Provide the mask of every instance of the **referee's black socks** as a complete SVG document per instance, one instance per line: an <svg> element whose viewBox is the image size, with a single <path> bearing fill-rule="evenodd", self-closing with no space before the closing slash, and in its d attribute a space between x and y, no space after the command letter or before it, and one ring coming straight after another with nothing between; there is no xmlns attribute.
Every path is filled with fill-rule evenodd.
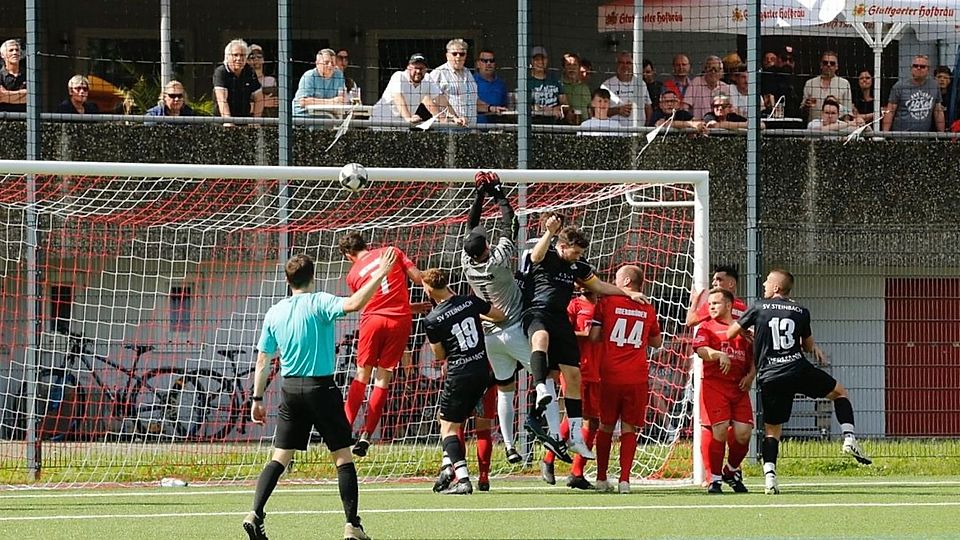
<svg viewBox="0 0 960 540"><path fill-rule="evenodd" d="M357 472L354 462L337 465L337 475L339 492L347 522L351 523L354 526L360 526L360 519L358 515L358 485Z"/></svg>
<svg viewBox="0 0 960 540"><path fill-rule="evenodd" d="M253 509L257 515L263 517L265 505L277 484L278 480L286 467L276 460L271 460L264 468L259 477L257 483L255 493Z"/></svg>

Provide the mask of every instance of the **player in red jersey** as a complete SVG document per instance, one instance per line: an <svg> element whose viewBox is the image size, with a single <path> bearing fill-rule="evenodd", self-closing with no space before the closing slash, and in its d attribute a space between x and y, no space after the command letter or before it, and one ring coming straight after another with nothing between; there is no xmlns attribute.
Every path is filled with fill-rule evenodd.
<svg viewBox="0 0 960 540"><path fill-rule="evenodd" d="M412 313L407 279L417 284L421 284L421 271L403 252L397 249L397 263L381 282L380 288L361 313L358 329L359 336L357 348L357 373L349 388L345 408L348 421L352 427L363 401L373 369L377 367L374 384L360 436L353 448L353 453L358 456L365 456L369 447L369 439L376 429L383 412L393 374L403 355L412 327ZM353 264L346 278L347 284L352 291L356 291L366 283L377 268L379 254L390 247L369 249L363 236L355 231L342 236L338 244L340 252ZM417 305L419 312L423 306Z"/></svg>
<svg viewBox="0 0 960 540"><path fill-rule="evenodd" d="M636 428L644 423L648 398L648 378L647 347L661 347L663 340L655 309L649 304L642 304L627 297L610 296L601 298L595 308L590 338L594 341L600 362L600 427L596 438L597 450L597 491L608 491L611 487L607 480L607 474L613 430L619 418L621 424L620 453L619 460L621 469L618 488L620 493L630 493L629 481L637 444ZM627 293L640 292L643 281L642 273L636 265L625 265L616 272L615 284Z"/></svg>
<svg viewBox="0 0 960 540"><path fill-rule="evenodd" d="M580 384L583 424L581 431L587 448L592 450L599 426L599 416L600 382L598 362L594 355L594 345L588 338L598 297L596 293L578 285L575 289L575 295L567 306L567 314L576 336L580 352L581 383ZM567 486L574 489L591 490L595 487L584 477L584 470L587 460L577 453L573 459L570 475L567 480ZM551 452L546 452L541 465L541 477L550 484L555 484L554 465L555 455ZM569 422L565 417L560 426L560 437L566 439L569 435ZM566 396L566 385L561 374L561 386Z"/></svg>
<svg viewBox="0 0 960 540"><path fill-rule="evenodd" d="M728 289L718 287L709 291L708 304L711 319L700 324L694 340L694 348L703 362L700 408L702 426L711 430L708 450L709 468L712 472L707 492L711 494L722 493L722 482L726 482L738 493L746 493L747 489L742 482L741 462L748 452L748 445L754 422L749 390L756 374L751 344L741 335L728 340L726 331L733 322L732 311L734 296ZM724 452L728 446L729 452L727 466L723 464ZM732 427L733 434L727 431Z"/></svg>
<svg viewBox="0 0 960 540"><path fill-rule="evenodd" d="M733 320L737 320L748 310L745 302L735 296L738 283L738 272L735 266L729 265L717 265L714 269L711 284L711 289L720 288L727 290L734 295L731 313ZM694 328L701 323L711 318L709 311L707 299L707 288L692 293L691 302L687 312L686 325L690 328ZM708 481L712 476L709 466L709 450L713 433L709 427L701 427L700 451L705 470L705 477ZM728 439L735 438L731 428Z"/></svg>

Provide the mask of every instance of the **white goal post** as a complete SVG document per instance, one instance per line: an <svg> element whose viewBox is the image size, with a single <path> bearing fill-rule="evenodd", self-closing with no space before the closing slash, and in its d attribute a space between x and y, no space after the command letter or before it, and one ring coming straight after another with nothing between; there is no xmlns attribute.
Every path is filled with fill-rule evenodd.
<svg viewBox="0 0 960 540"><path fill-rule="evenodd" d="M271 383L266 400L273 422L256 427L245 418L256 342L265 309L287 294L282 265L292 253L307 252L317 261L318 289L348 294L344 280L350 264L337 251L337 239L347 231L360 231L372 245L397 245L422 269L435 266L450 270L454 289L466 291L458 263L478 169L366 168L370 183L356 194L340 187L337 167L286 167L0 160L0 339L7 347L0 350L0 484L75 485L155 481L152 470L172 471L194 481L241 482L253 479L269 453L280 385ZM709 181L707 171L494 170L504 184L522 224L521 239L539 236L536 214L559 210L592 239L584 256L605 280L623 263L640 265L665 332L665 348L651 354L651 406L632 472L635 479L703 480L703 465L699 452L699 373L684 324L690 289L708 287L709 231ZM359 470L366 481L431 475L438 460L439 437L434 417L440 372L424 344L422 327L415 323L404 364L399 369L370 455ZM338 323L338 383L348 384L354 372L354 317ZM291 478L320 478L328 460L321 445L313 445ZM487 203L482 220L488 231L505 231L497 206ZM511 466L495 453L493 475L523 474L530 465ZM422 290L411 286L412 301L422 301ZM521 420L527 404L522 396L517 404Z"/></svg>

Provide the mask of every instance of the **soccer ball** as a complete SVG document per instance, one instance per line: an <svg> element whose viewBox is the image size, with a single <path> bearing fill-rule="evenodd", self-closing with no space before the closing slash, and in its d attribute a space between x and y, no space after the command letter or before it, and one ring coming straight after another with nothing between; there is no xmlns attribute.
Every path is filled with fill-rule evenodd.
<svg viewBox="0 0 960 540"><path fill-rule="evenodd" d="M339 174L339 181L342 187L356 193L367 185L368 179L368 175L366 170L362 165L355 163L350 163L342 167Z"/></svg>

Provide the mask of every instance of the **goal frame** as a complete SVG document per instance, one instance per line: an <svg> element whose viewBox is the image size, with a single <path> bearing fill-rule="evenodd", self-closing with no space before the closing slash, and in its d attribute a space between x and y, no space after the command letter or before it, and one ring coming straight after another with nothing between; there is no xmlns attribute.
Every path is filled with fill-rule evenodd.
<svg viewBox="0 0 960 540"><path fill-rule="evenodd" d="M104 162L0 160L0 175L18 174L26 177L26 232L25 266L27 270L27 297L36 300L36 273L37 264L36 243L37 221L34 175L129 177L229 178L277 180L279 184L278 208L281 221L285 220L287 203L286 182L293 180L336 181L340 167L265 166L174 164L151 164ZM706 289L709 283L709 173L705 171L677 170L590 170L488 169L497 173L503 183L518 185L518 214L525 209L526 183L572 183L669 185L684 184L693 187L693 201L671 202L638 202L624 195L630 205L647 207L692 206L694 215L693 232L694 250L693 289ZM436 169L366 167L370 182L423 182L472 183L478 169L455 168ZM692 374L694 387L693 422L693 469L691 477L696 485L704 480L704 464L699 451L701 435L699 415L701 360L693 353ZM29 470L39 472L39 442L32 417L27 429L27 457ZM33 343L25 360L28 373L38 370L37 343ZM281 261L288 256L287 240L281 235L278 257ZM36 387L32 383L28 385L28 403L36 398ZM35 301L28 301L28 309L33 310ZM33 340L38 339L39 333L34 331ZM29 405L32 416L35 407Z"/></svg>

